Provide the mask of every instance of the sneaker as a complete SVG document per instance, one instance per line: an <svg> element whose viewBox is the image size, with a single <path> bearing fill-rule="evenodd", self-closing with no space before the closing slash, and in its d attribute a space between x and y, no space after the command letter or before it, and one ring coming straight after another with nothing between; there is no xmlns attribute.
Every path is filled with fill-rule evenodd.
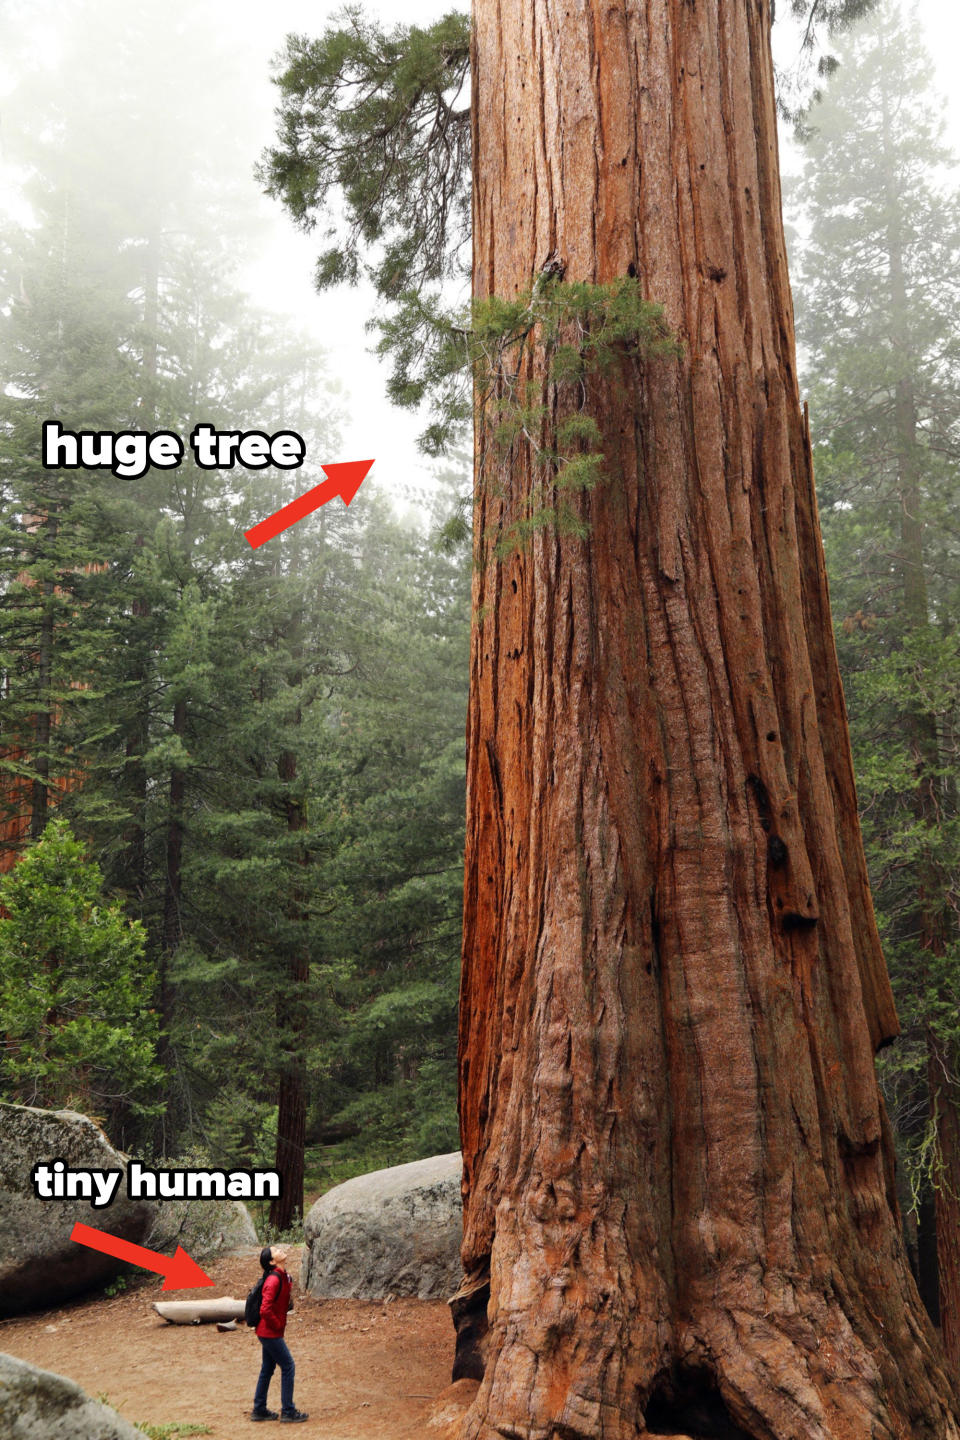
<svg viewBox="0 0 960 1440"><path fill-rule="evenodd" d="M253 1410L249 1418L253 1421L271 1421L280 1419L278 1413L267 1409L263 1410Z"/></svg>
<svg viewBox="0 0 960 1440"><path fill-rule="evenodd" d="M293 1411L280 1413L280 1422L298 1423L307 1421L309 1417L308 1413L295 1409Z"/></svg>

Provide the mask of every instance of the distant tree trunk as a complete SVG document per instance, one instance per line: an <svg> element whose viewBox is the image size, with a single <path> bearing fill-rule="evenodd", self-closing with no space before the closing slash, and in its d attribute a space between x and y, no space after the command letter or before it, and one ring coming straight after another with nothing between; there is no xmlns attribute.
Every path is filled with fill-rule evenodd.
<svg viewBox="0 0 960 1440"><path fill-rule="evenodd" d="M182 937L181 897L184 830L183 808L186 796L186 774L182 767L174 765L171 770L168 789L169 805L166 838L166 857L162 931L162 949L168 957L174 953ZM186 700L182 698L175 701L172 719L172 734L182 741L186 734L188 709Z"/></svg>
<svg viewBox="0 0 960 1440"><path fill-rule="evenodd" d="M304 1052L306 1041L306 988L309 981L310 959L305 944L293 944L289 955L286 978L281 982L277 1003L277 1037L282 1056L278 1093L277 1141L275 1167L281 1179L281 1195L271 1203L270 1223L278 1231L285 1231L303 1214L304 1194L304 1166L306 1135L306 1076ZM280 777L287 787L287 827L292 836L308 828L304 804L291 793L297 775L296 754L288 750L281 753L278 766ZM295 882L289 899L299 920L304 897L299 886Z"/></svg>
<svg viewBox="0 0 960 1440"><path fill-rule="evenodd" d="M181 908L184 828L184 805L186 797L186 774L182 767L173 765L169 779L161 937L157 976L157 987L160 1030L157 1054L168 1080L165 1112L158 1118L157 1153L168 1154L167 1136L175 1134L172 1089L169 1082L174 1060L171 1036L174 1015L175 995L171 971L173 959L183 935ZM171 733L182 741L186 735L188 711L186 699L180 698L174 704Z"/></svg>
<svg viewBox="0 0 960 1440"><path fill-rule="evenodd" d="M46 579L40 587L42 611L36 664L37 668L38 707L33 726L33 752L30 758L34 777L31 788L30 838L35 841L42 835L48 821L50 808L50 749L54 720L51 686L53 667L54 633L54 582ZM55 540L58 529L57 516L51 515L45 520L45 529L51 542Z"/></svg>
<svg viewBox="0 0 960 1440"><path fill-rule="evenodd" d="M955 1365L960 1365L960 1117L956 1102L956 1069L937 1040L931 1036L929 1048L928 1078L931 1100L931 1115L936 1127L939 1167L935 1182L937 1281L938 1308L944 1348Z"/></svg>
<svg viewBox="0 0 960 1440"><path fill-rule="evenodd" d="M939 1327L940 1323L939 1294L939 1281L937 1255L936 1210L934 1188L928 1183L923 1184L917 1208L917 1280L919 1292L932 1322Z"/></svg>
<svg viewBox="0 0 960 1440"><path fill-rule="evenodd" d="M921 1298L934 1326L939 1328L940 1323L935 1190L929 1173L909 1175L902 1170L898 1175L898 1196L901 1206L915 1213L915 1248L910 1257ZM930 1104L929 1073L916 1076L906 1095L906 1103L896 1126L900 1135L913 1149L921 1146L928 1132ZM909 1230L907 1236L908 1251L912 1250ZM928 1042L928 1073L930 1067Z"/></svg>
<svg viewBox="0 0 960 1440"><path fill-rule="evenodd" d="M308 858L299 837L309 828L305 802L297 787L297 753L290 745L278 757L278 774L283 786L286 827L291 841L296 840L295 867L291 867L289 893L283 898L292 922L286 974L279 987L277 1002L277 1038L282 1056L278 1094L276 1169L281 1178L281 1196L271 1203L270 1221L275 1230L285 1232L303 1212L306 1133L306 1095L307 991L310 975L310 954L302 930L306 900L304 868ZM294 665L288 678L292 691L298 695L292 717L293 734L298 732L303 720L299 694L303 679L302 613L296 612L290 616L286 635ZM299 541L294 537L290 559L291 574L298 573L300 565Z"/></svg>
<svg viewBox="0 0 960 1440"><path fill-rule="evenodd" d="M139 660L138 689L132 721L128 730L125 748L127 760L126 773L131 799L132 818L125 835L128 845L128 883L137 896L142 914L147 892L147 811L148 781L145 756L149 745L151 660L146 631L151 612L149 600L142 595L135 595L131 606L133 617L144 621ZM143 341L140 379L139 423L142 430L152 430L157 424L159 296L159 256L160 238L159 219L155 216L146 236L143 276ZM134 543L138 552L144 548L144 536L138 535Z"/></svg>
<svg viewBox="0 0 960 1440"><path fill-rule="evenodd" d="M473 63L475 294L517 295L556 254L571 281L638 275L686 347L680 362L624 363L621 375L591 382L586 404L602 430L608 480L583 500L587 539L536 533L530 550L477 569L468 734L468 821L460 1053L460 1106L464 1167L464 1267L479 1296L489 1266L485 1375L462 1436L626 1440L648 1433L773 1440L957 1440L960 1406L907 1264L893 1184L892 1149L872 1056L898 1029L869 897L819 534L808 433L798 401L791 302L784 254L767 0L550 5L549 0L476 1ZM476 537L502 532L529 509L531 459L518 448L476 500Z"/></svg>
<svg viewBox="0 0 960 1440"><path fill-rule="evenodd" d="M131 818L123 834L127 846L125 882L136 898L139 913L143 915L147 886L147 857L146 834L147 786L146 752L149 742L150 711L149 706L150 665L146 640L138 637L143 651L136 676L137 690L133 715L127 730L125 745L125 766L126 784L130 799ZM131 607L134 618L146 621L150 614L148 601L134 597Z"/></svg>
<svg viewBox="0 0 960 1440"><path fill-rule="evenodd" d="M281 1177L281 1196L271 1204L270 1222L280 1233L290 1228L304 1212L307 1087L305 1052L308 1038L307 995L310 977L310 954L305 933L294 942L288 958L286 984L281 987L277 1005L278 1040L284 1056L278 1094L276 1168ZM287 833L293 838L309 829L305 800L297 790L297 754L292 748L281 752L277 770L284 785ZM306 920L307 853L301 843L296 855L302 878L294 879L286 901L297 932ZM303 615L299 611L290 617L287 635L294 667L289 680L295 693L303 684ZM298 425L302 432L305 419L307 373L301 372ZM300 572L300 539L293 537L289 563L291 575ZM303 715L299 697L292 717L295 733L302 724ZM285 422L286 394L281 392L281 422Z"/></svg>

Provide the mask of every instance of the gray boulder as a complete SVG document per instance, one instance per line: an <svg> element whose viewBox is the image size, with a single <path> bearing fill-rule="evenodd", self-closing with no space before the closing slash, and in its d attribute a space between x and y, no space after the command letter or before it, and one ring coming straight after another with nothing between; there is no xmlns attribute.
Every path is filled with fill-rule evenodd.
<svg viewBox="0 0 960 1440"><path fill-rule="evenodd" d="M34 1192L30 1173L38 1162L62 1159L69 1169L126 1169L126 1158L112 1148L100 1128L87 1117L68 1111L53 1111L0 1103L0 1318L60 1302L109 1281L121 1268L116 1260L70 1240L73 1225L78 1221L141 1245L153 1224L156 1206L148 1202L130 1201L125 1194L125 1179L120 1180L113 1203L96 1209L88 1200L40 1200Z"/></svg>
<svg viewBox="0 0 960 1440"><path fill-rule="evenodd" d="M460 1187L462 1163L459 1151L359 1176L332 1189L314 1204L305 1220L305 1246L301 1269L301 1286L321 1297L380 1299L390 1296L446 1297L456 1289L462 1277L459 1254L462 1232L462 1213Z"/></svg>
<svg viewBox="0 0 960 1440"><path fill-rule="evenodd" d="M5 1354L0 1354L0 1434L7 1440L144 1440L143 1432L136 1429L111 1409L90 1397L73 1381Z"/></svg>
<svg viewBox="0 0 960 1440"><path fill-rule="evenodd" d="M166 1200L157 1203L157 1215L145 1243L151 1248L171 1255L179 1244L198 1262L216 1255L260 1246L260 1241L246 1205L241 1201L200 1199L196 1200Z"/></svg>

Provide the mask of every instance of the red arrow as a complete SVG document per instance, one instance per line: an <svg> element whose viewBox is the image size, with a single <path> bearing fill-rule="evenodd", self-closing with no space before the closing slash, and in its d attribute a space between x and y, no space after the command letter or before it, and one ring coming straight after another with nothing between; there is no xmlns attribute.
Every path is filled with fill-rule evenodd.
<svg viewBox="0 0 960 1440"><path fill-rule="evenodd" d="M375 460L364 461L331 463L320 466L328 478L245 532L245 536L252 548L256 548L308 515L338 495L342 495L345 505L349 505Z"/></svg>
<svg viewBox="0 0 960 1440"><path fill-rule="evenodd" d="M158 1273L165 1277L162 1289L167 1290L207 1287L216 1284L179 1245L172 1257L168 1257L81 1223L76 1222L70 1236L73 1241L116 1258Z"/></svg>

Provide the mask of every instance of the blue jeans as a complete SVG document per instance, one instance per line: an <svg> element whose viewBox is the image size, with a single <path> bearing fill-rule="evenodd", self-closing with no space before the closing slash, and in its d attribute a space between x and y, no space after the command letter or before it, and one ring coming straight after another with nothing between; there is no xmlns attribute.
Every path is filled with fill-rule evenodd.
<svg viewBox="0 0 960 1440"><path fill-rule="evenodd" d="M281 1373L281 1408L283 1413L290 1414L295 1410L293 1395L294 1386L295 1364L286 1342L281 1338L259 1337L262 1350L262 1364L252 1408L256 1411L264 1411L267 1407L267 1399L270 1382L275 1370L279 1366Z"/></svg>

